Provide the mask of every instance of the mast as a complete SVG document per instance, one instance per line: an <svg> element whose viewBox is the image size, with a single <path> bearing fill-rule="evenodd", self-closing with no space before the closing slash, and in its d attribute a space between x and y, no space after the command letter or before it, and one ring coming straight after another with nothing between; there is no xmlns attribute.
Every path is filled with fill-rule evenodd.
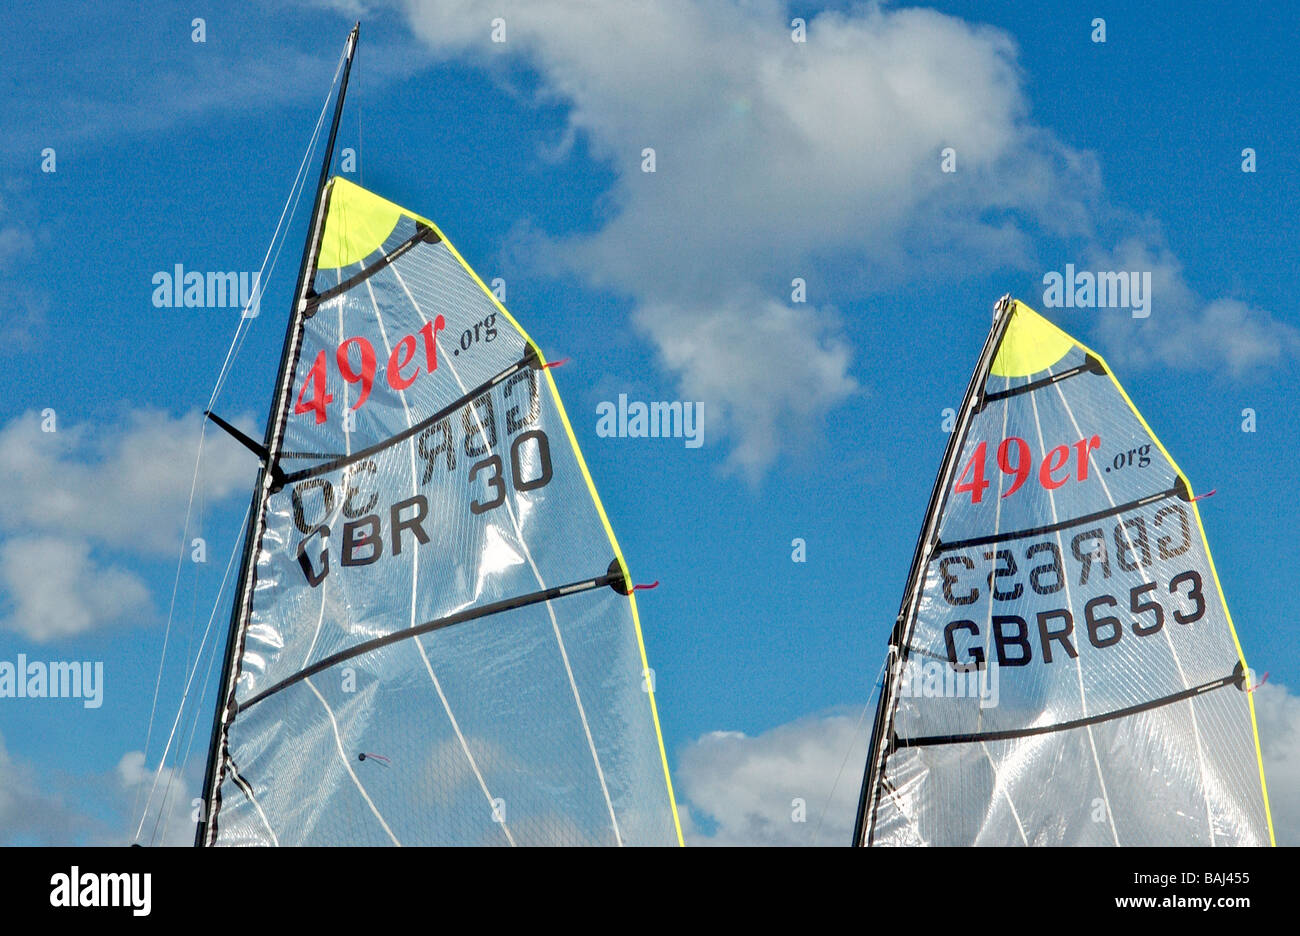
<svg viewBox="0 0 1300 936"><path fill-rule="evenodd" d="M927 558L938 536L938 524L973 417L977 412L984 394L983 388L1010 318L1013 303L1008 293L995 304L993 323L959 409L960 421L951 434L927 507L925 524L914 554L900 610L891 634L884 678L877 706L853 836L853 846L870 845L874 832L875 816L886 759L891 751L894 715L897 702L897 678L907 660L909 640L924 582Z"/></svg>
<svg viewBox="0 0 1300 936"><path fill-rule="evenodd" d="M262 444L264 459L257 478L232 611L222 671L223 675L215 711L203 786L203 799L195 839L195 846L210 844L215 835L215 827L211 822L219 801L219 791L224 775L225 730L235 706L236 668L241 643L251 609L251 599L256 576L256 563L265 529L265 513L269 496L279 480L278 459L291 392L290 382L300 348L302 325L306 302L305 292L312 279L312 271L318 252L325 214L324 193L328 179L360 26L357 21L347 37L343 70L312 208L312 226L304 246L277 376L272 409Z"/></svg>

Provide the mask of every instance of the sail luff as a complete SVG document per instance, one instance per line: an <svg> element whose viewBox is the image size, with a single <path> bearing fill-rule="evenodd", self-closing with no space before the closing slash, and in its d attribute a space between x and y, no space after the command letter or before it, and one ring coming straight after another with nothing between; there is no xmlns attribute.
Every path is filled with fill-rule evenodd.
<svg viewBox="0 0 1300 936"><path fill-rule="evenodd" d="M959 409L960 421L951 434L927 506L925 528L917 543L897 620L891 634L883 684L881 689L871 738L853 838L854 846L871 844L885 758L888 752L887 739L891 733L897 686L897 675L907 657L908 635L926 571L924 557L931 548L938 529L938 522L973 416L982 400L984 383L998 351L1015 303L1008 294L997 302L993 322Z"/></svg>
<svg viewBox="0 0 1300 936"><path fill-rule="evenodd" d="M306 294L319 251L327 205L324 197L360 28L358 21L350 32L345 45L343 67L329 134L313 202L311 232L304 244L273 395L274 408L266 428L263 445L268 457L259 470L253 493L250 517L232 611L203 784L201 812L195 835L195 846L210 844L215 838L215 819L224 769L225 728L233 705L240 644L251 607L251 594L256 575L255 565L265 527L265 516L271 484L275 481L277 463L291 392L291 381L300 341Z"/></svg>

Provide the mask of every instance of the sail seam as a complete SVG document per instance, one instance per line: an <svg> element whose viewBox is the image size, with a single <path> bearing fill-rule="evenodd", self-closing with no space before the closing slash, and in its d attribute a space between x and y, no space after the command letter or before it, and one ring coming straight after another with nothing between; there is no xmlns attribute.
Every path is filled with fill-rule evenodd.
<svg viewBox="0 0 1300 936"><path fill-rule="evenodd" d="M616 559L626 572L627 565L575 436L572 425L565 411L564 404L550 370L544 370L561 424L564 428L579 469ZM655 733L664 780L678 845L684 846L677 806L653 689L652 680L648 680L645 689ZM531 338L460 254L452 243L444 238L443 244L464 270L503 317L535 348ZM644 676L648 678L651 673L648 661L635 598L631 592L627 596Z"/></svg>
<svg viewBox="0 0 1300 936"><path fill-rule="evenodd" d="M1023 844L1028 847L1029 842L1018 811L1010 795L1007 785L1003 783L1001 772L986 744L981 743L981 749L993 771L995 789L1000 789L1011 813ZM990 659L992 634L993 596L990 595L986 623L984 651L984 659ZM1000 532L1001 511L1003 500L1006 474L999 472L998 497L995 508L994 533ZM1004 393L985 398L985 404L991 399L1003 399L1002 425L1002 437L1006 438L1009 413L1009 405L1006 400L1009 394ZM977 724L982 727L985 709L980 705L977 716ZM1009 388L1011 378L1007 375L1004 379L1004 388ZM994 572L996 572L996 559L994 559Z"/></svg>
<svg viewBox="0 0 1300 936"><path fill-rule="evenodd" d="M616 842L621 848L623 841L618 822L585 710L554 610L548 598L547 610L563 664L572 692L600 785L609 813ZM506 500L505 505L520 546L538 584L545 590L546 584L527 544L521 525L510 500ZM423 320L429 320L410 291L400 273L394 268L393 272L411 304ZM476 408L469 410L480 434L486 437L484 426ZM536 350L520 331L528 346L525 361L531 356L532 363L539 363ZM449 363L450 370L457 383L464 389L464 384L455 365Z"/></svg>
<svg viewBox="0 0 1300 936"><path fill-rule="evenodd" d="M1086 727L1089 746L1106 812L1106 816L1115 845L1119 846L1120 842L1107 787L1092 727ZM1082 669L1083 662L1079 654L1075 654L1073 659L1080 700L1080 708L1084 716L1088 718L1088 708ZM1040 450L1045 450L1040 416L1036 397L1030 397L1031 404ZM1049 490L1049 503L1052 517L1055 522L1058 518L1055 491ZM1063 577L1067 607L1072 606L1069 579ZM1059 528L1054 535L1058 552L1063 551L1064 547Z"/></svg>
<svg viewBox="0 0 1300 936"><path fill-rule="evenodd" d="M1010 740L1075 729L1122 718L1194 698L1205 693L1237 682L1239 678L1236 673L1153 700L1107 713L1044 726L999 731L903 738L894 737L893 746L904 748L993 741Z"/></svg>
<svg viewBox="0 0 1300 936"><path fill-rule="evenodd" d="M335 750L345 770L372 813L379 822L394 845L401 847L400 842L375 804L351 765L350 760L343 748L337 718L331 706L308 677L304 682L323 707L330 721L335 742ZM326 605L327 587L320 590L321 607L313 637L304 657L304 663L309 659L319 638L324 620ZM351 452L351 431L345 421L343 426L345 451ZM339 335L341 341L344 331L343 311L340 306L338 311ZM348 404L349 387L345 384L343 391L343 405L346 410ZM336 269L336 279L341 279L341 271Z"/></svg>
<svg viewBox="0 0 1300 936"><path fill-rule="evenodd" d="M477 761L472 752L457 719L453 713L446 695L422 643L417 639L414 644L461 747L484 795L490 808L494 808L495 801ZM373 285L367 282L366 289L376 316L376 322L385 347L385 352L391 355L392 349L379 305L374 294ZM411 626L416 626L416 606L420 554L418 550L412 556L412 581L410 611ZM418 478L415 448L413 442L409 450L412 475L412 494L418 493ZM399 395L408 426L412 423L411 411L405 390L400 390ZM511 847L516 847L517 843L502 816L499 825Z"/></svg>
<svg viewBox="0 0 1300 936"><path fill-rule="evenodd" d="M1206 764L1199 726L1194 707L1189 699L1188 705L1202 781L1206 782ZM1167 627L1162 632L1185 689L1190 688L1190 683ZM1211 846L1217 845L1214 829L1213 809L1209 797L1208 782L1204 789ZM1082 433L1072 408L1059 385L1057 392L1076 431ZM1127 523L1119 525L1129 550L1136 555L1134 544ZM1108 501L1114 506L1115 501L1103 474L1096 474ZM1138 569L1144 585L1153 582L1145 567L1139 562ZM1090 450L1087 456L1091 462L1093 457Z"/></svg>
<svg viewBox="0 0 1300 936"><path fill-rule="evenodd" d="M325 709L331 724L337 754L346 771L369 808L395 846L401 847L401 843L395 835L356 774L346 753L343 748L339 727L334 713L324 698L311 681L306 678L305 683Z"/></svg>

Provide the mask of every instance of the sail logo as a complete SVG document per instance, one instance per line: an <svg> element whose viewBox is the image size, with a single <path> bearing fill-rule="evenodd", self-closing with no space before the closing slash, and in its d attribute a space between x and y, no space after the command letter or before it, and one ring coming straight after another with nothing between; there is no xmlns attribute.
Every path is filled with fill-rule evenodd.
<svg viewBox="0 0 1300 936"><path fill-rule="evenodd" d="M703 443L703 402L629 402L626 394L619 394L618 402L602 401L596 405L597 422L596 433L599 438L684 438L686 448L700 448Z"/></svg>
<svg viewBox="0 0 1300 936"><path fill-rule="evenodd" d="M1152 275L1150 271L1077 271L1073 264L1066 264L1064 274L1052 270L1043 276L1043 304L1050 308L1131 308L1132 318L1148 318L1150 313Z"/></svg>
<svg viewBox="0 0 1300 936"><path fill-rule="evenodd" d="M902 697L921 699L978 699L980 709L996 708L999 700L999 666L995 663L969 665L958 668L949 665L948 660L928 659L923 661L913 658L902 664L896 664L895 681Z"/></svg>
<svg viewBox="0 0 1300 936"><path fill-rule="evenodd" d="M187 271L178 262L171 271L159 271L152 275L151 282L153 286L152 303L156 308L237 308L243 310L243 317L252 318L258 316L260 305L260 272L250 272Z"/></svg>
<svg viewBox="0 0 1300 936"><path fill-rule="evenodd" d="M73 865L68 873L57 873L51 876L50 906L62 908L130 908L135 917L149 916L151 909L151 873L82 873L78 865Z"/></svg>
<svg viewBox="0 0 1300 936"><path fill-rule="evenodd" d="M81 699L84 709L98 709L103 701L103 661L56 661L48 663L34 660L29 662L25 654L19 653L15 662L0 660L0 699Z"/></svg>

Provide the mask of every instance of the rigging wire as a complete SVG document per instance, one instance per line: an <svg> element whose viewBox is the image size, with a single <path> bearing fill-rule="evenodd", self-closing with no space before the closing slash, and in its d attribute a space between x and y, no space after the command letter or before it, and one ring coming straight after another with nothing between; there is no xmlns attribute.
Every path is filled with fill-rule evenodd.
<svg viewBox="0 0 1300 936"><path fill-rule="evenodd" d="M253 319L247 314L249 309L259 304L265 289L264 271L268 280L273 271L284 242L281 232L287 216L292 217L296 210L306 183L309 160L317 145L333 93L345 61L346 53L338 61L333 79L295 177L290 193L282 210L259 272L258 288L241 314L235 337L240 341L237 348L233 339L205 410L212 410L229 374L230 368L242 345L241 330L246 334L249 329L244 328L244 323ZM267 264L269 259L271 264L268 271ZM272 259L272 248L276 253Z"/></svg>
<svg viewBox="0 0 1300 936"><path fill-rule="evenodd" d="M154 774L153 784L133 840L138 841L141 832L160 777L166 765L167 756L182 716L197 669L197 662L209 635L220 603L220 596L224 592L235 557L240 552L238 539L227 563L220 587L201 640L195 662L195 666L191 668L186 682L184 692L157 770ZM250 509L246 509L240 528L241 534L248 522ZM169 776L168 787L171 785L173 775ZM153 833L157 833L157 821Z"/></svg>
<svg viewBox="0 0 1300 936"><path fill-rule="evenodd" d="M319 140L326 113L346 57L346 52L339 60L332 81L288 196L281 212L258 274L258 285L241 314L221 368L210 395L207 410L211 410L221 391L251 326L249 310L259 304L287 236L286 219L295 213L306 183L306 168ZM205 419L201 425L189 495L171 594L162 650L152 698L143 754L147 766L162 679L165 668L180 581L196 493L198 489L207 424ZM141 812L139 800L141 787L137 787L132 809L133 815L139 812L139 821L133 842L138 842L157 783L158 774L167 766L165 749L149 795ZM187 652L187 693L200 659L195 657L191 667ZM183 697L174 722L179 723L186 702Z"/></svg>
<svg viewBox="0 0 1300 936"><path fill-rule="evenodd" d="M875 690L868 698L864 704L858 717L843 759L821 810L818 821L813 833L811 846L816 846L818 838L831 803L846 766L856 744L867 713L871 706L876 693L880 691L882 678L888 662L887 659L881 666L873 683Z"/></svg>

